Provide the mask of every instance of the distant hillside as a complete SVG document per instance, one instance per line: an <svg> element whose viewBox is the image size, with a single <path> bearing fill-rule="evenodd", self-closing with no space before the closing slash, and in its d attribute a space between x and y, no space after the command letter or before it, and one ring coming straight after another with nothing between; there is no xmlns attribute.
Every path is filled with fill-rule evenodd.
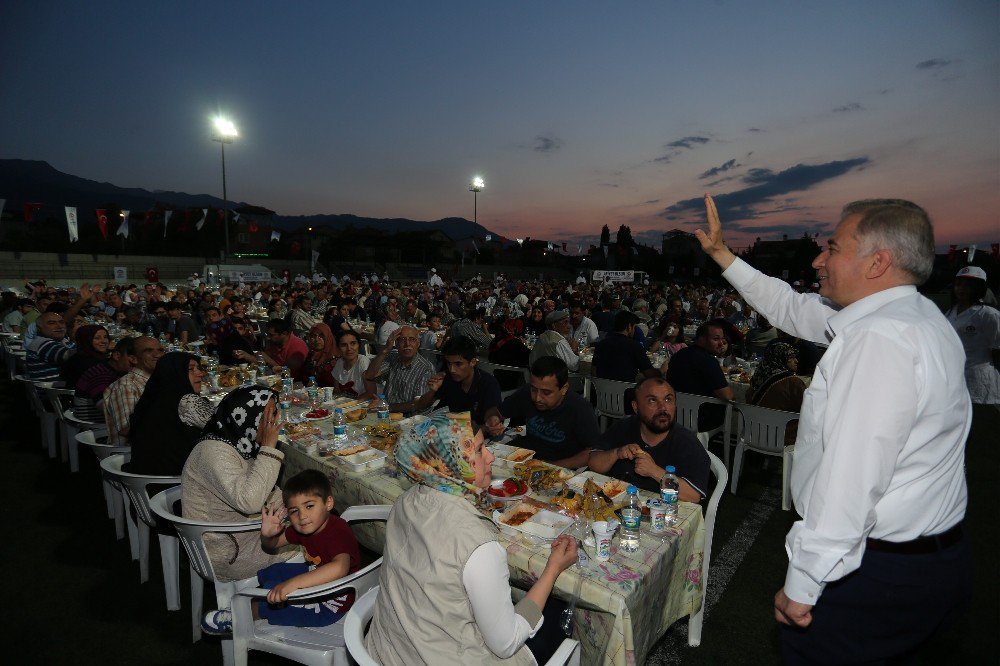
<svg viewBox="0 0 1000 666"><path fill-rule="evenodd" d="M42 203L46 209L59 209L64 206L75 206L85 211L112 205L135 211L149 210L158 204L168 207L223 208L224 202L221 198L206 194L195 195L179 192L120 187L112 184L99 182L60 172L45 161L13 159L0 159L0 198L6 199L6 211L10 214L20 209L26 201ZM471 237L481 238L492 231L463 218L449 218L433 221L419 221L402 218L384 219L362 217L348 214L324 214L307 216L274 216L271 221L274 226L286 230L293 230L308 226L342 229L352 226L359 228L369 227L391 232L441 230L455 240ZM232 208L256 204L229 201Z"/></svg>

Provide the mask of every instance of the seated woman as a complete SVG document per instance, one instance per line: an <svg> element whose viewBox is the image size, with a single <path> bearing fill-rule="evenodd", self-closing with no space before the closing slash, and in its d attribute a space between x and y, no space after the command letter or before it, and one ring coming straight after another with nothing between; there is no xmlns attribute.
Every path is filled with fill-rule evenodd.
<svg viewBox="0 0 1000 666"><path fill-rule="evenodd" d="M157 363L131 416L129 436L132 452L126 470L135 474L175 476L180 474L187 458L197 442L202 429L214 412L211 402L200 396L203 373L197 356L184 352L172 352L163 356Z"/></svg>
<svg viewBox="0 0 1000 666"><path fill-rule="evenodd" d="M313 325L304 339L309 348L309 353L304 361L293 373L295 379L307 383L310 377L316 377L317 384L322 387L334 386L332 371L339 355L336 340L330 328L326 324L321 323Z"/></svg>
<svg viewBox="0 0 1000 666"><path fill-rule="evenodd" d="M66 387L75 388L77 382L82 374L91 367L99 364L107 359L110 339L106 328L102 326L84 324L77 329L74 338L76 345L77 353L68 358L59 370Z"/></svg>
<svg viewBox="0 0 1000 666"><path fill-rule="evenodd" d="M370 358L359 354L360 344L358 336L354 331L341 331L337 337L337 343L341 356L336 361L331 373L334 388L336 392L349 396L362 398L369 397L364 388L365 384L362 376L369 366Z"/></svg>
<svg viewBox="0 0 1000 666"><path fill-rule="evenodd" d="M497 540L497 527L477 510L475 505L490 482L493 456L485 447L482 432L474 435L468 413L438 414L404 432L395 450L397 463L416 483L394 503L388 521L378 597L365 645L375 661L386 666L417 664L484 664L495 663L536 664L536 658L524 643L542 628L542 611L558 576L576 560L576 541L565 535L554 540L549 558L538 580L515 607L511 599L506 551ZM557 621L545 626L557 633L556 647L561 636Z"/></svg>
<svg viewBox="0 0 1000 666"><path fill-rule="evenodd" d="M105 390L114 382L130 370L134 359L134 348L135 338L123 337L117 342L108 359L93 365L82 373L74 386L73 408L75 416L82 420L97 423L103 423L105 419L101 403Z"/></svg>
<svg viewBox="0 0 1000 666"><path fill-rule="evenodd" d="M747 400L749 404L785 411L800 412L806 386L802 379L796 375L798 364L797 352L792 345L782 342L775 342L768 346L758 367L751 379ZM785 446L794 444L797 431L797 419L787 426L785 436Z"/></svg>
<svg viewBox="0 0 1000 666"><path fill-rule="evenodd" d="M279 430L277 394L268 388L239 387L225 397L200 435L200 439L184 466L181 480L183 516L192 520L230 523L248 521L250 516L259 513L263 505L282 501L280 490L275 488L284 456L276 447ZM284 548L272 556L262 550L259 529L243 533L229 534L205 534L204 542L217 576L224 580L243 580L272 564L285 561L297 552L298 548Z"/></svg>
<svg viewBox="0 0 1000 666"><path fill-rule="evenodd" d="M220 363L227 365L253 361L255 340L250 322L246 318L236 317L222 319L210 325L206 339L212 340L213 350L219 354Z"/></svg>

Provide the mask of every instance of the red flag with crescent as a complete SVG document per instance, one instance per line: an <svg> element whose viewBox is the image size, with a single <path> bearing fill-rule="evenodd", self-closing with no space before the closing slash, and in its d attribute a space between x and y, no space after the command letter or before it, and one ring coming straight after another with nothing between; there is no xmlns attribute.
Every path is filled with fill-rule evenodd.
<svg viewBox="0 0 1000 666"><path fill-rule="evenodd" d="M26 202L23 207L24 219L27 222L32 222L34 212L42 208L42 204L40 203Z"/></svg>
<svg viewBox="0 0 1000 666"><path fill-rule="evenodd" d="M259 229L258 225L255 221L251 221L248 226L248 229L250 233L257 233Z"/></svg>
<svg viewBox="0 0 1000 666"><path fill-rule="evenodd" d="M299 254L301 247L300 243L297 241L293 241L290 245L291 252L294 257Z"/></svg>
<svg viewBox="0 0 1000 666"><path fill-rule="evenodd" d="M158 282L158 267L146 267L146 275L149 282L153 283Z"/></svg>
<svg viewBox="0 0 1000 666"><path fill-rule="evenodd" d="M99 229L105 241L108 239L107 213L106 209L96 209L97 220Z"/></svg>

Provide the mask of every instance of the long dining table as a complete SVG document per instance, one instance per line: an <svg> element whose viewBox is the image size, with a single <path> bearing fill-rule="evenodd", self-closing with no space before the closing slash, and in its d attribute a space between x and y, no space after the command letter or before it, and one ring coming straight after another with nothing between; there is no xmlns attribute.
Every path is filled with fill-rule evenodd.
<svg viewBox="0 0 1000 666"><path fill-rule="evenodd" d="M701 604L704 524L701 506L681 502L676 523L663 535L650 535L644 518L639 551L629 554L617 549L617 538L610 560L601 563L592 557L584 567L573 566L558 577L554 594L569 601L579 585L579 600L575 614L573 637L581 642L583 663L622 666L644 663L651 648L674 622L697 612ZM332 433L332 420L313 422L319 432L286 438L279 444L285 455L282 480L308 468L325 472L332 482L335 503L340 511L354 505L391 504L413 484L397 467L390 454L380 467L355 470L336 456L320 457L317 446ZM548 542L507 530L501 530L497 540L506 549L511 585L526 591L540 575L548 558ZM356 526L356 536L365 547L381 554L385 539L384 524L375 522ZM354 437L363 437L364 426L375 423L370 415L352 427ZM510 476L502 467L495 467L494 476ZM639 494L649 499L655 496L642 490ZM595 474L598 483L608 478Z"/></svg>

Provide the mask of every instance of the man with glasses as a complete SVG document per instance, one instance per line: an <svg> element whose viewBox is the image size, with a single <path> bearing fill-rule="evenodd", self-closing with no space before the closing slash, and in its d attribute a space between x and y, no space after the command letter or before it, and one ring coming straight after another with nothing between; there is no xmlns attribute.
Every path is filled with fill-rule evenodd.
<svg viewBox="0 0 1000 666"><path fill-rule="evenodd" d="M164 352L158 340L151 337L140 337L135 340L132 356L129 360L132 369L110 385L104 393L104 414L108 429L108 443L113 446L126 445L129 429L129 420L150 376Z"/></svg>
<svg viewBox="0 0 1000 666"><path fill-rule="evenodd" d="M384 384L383 392L391 410L408 414L423 411L433 400L434 393L430 390L429 381L434 375L434 368L428 360L419 354L420 339L417 329L407 325L397 329L390 334L384 347L374 358L363 375L367 392L378 395L377 384ZM372 401L370 409L374 408L377 399ZM390 355L394 347L397 353Z"/></svg>

